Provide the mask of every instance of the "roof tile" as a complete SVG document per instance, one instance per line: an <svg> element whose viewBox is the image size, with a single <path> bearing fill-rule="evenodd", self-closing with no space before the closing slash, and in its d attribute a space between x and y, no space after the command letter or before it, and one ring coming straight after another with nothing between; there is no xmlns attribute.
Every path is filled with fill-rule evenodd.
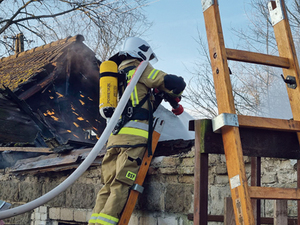
<svg viewBox="0 0 300 225"><path fill-rule="evenodd" d="M27 81L33 77L37 73L43 70L44 67L50 63L54 65L58 59L65 51L68 47L76 42L82 42L84 39L82 35L77 35L73 37L68 37L64 39L54 42L23 52L15 54L5 58L0 58L0 88L3 84L13 90L17 88L21 84Z"/></svg>

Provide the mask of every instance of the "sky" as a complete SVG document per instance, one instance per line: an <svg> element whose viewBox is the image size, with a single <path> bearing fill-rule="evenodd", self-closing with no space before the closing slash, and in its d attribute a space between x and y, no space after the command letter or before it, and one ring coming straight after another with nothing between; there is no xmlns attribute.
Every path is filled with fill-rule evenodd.
<svg viewBox="0 0 300 225"><path fill-rule="evenodd" d="M195 70L195 64L200 56L198 52L199 47L196 41L199 31L204 40L206 40L206 34L205 25L202 8L201 0L150 0L150 4L145 8L145 12L149 20L153 22L152 26L143 37L151 46L157 56L159 61L153 65L156 69L159 69L167 73L182 76L187 83L192 77L191 71ZM226 47L234 46L235 39L232 35L231 31L231 27L244 27L248 22L245 12L245 7L249 4L250 0L246 1L242 0L219 0L219 6Z"/></svg>
<svg viewBox="0 0 300 225"><path fill-rule="evenodd" d="M198 38L198 30L206 41L206 33L201 2L201 0L155 0L150 3L145 9L146 14L153 25L149 30L144 37L149 43L156 54L159 60L154 66L168 73L183 76L185 79L190 77L188 70L193 69L195 62L199 57L197 40L194 40ZM244 26L248 22L246 17L244 8L250 1L236 0L219 0L219 5L223 30L225 39L225 43L229 45L233 43L234 38L230 36L230 29L232 26L239 27Z"/></svg>

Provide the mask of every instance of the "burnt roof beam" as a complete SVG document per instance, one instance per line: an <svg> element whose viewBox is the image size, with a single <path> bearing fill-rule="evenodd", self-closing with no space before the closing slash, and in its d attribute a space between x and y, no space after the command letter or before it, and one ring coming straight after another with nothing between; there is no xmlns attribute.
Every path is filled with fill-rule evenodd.
<svg viewBox="0 0 300 225"><path fill-rule="evenodd" d="M20 108L23 111L28 115L29 115L32 120L33 120L40 130L41 134L44 138L46 144L51 148L56 147L60 145L60 143L57 138L51 131L40 119L35 116L32 110L28 104L23 100L19 99L8 87L4 87L6 88L2 91L0 91L4 94L8 94L6 95L13 100Z"/></svg>

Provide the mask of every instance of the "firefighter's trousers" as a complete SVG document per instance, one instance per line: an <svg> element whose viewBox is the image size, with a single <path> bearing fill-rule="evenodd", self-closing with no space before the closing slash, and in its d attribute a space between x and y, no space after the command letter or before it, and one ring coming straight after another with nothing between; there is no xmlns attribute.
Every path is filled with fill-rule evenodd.
<svg viewBox="0 0 300 225"><path fill-rule="evenodd" d="M102 164L102 180L104 184L102 188L98 193L95 206L93 212L91 219L89 221L89 225L110 225L117 224L128 197L130 187L134 184L135 179L138 172L141 161L145 151L147 147L125 148L110 148L105 155Z"/></svg>

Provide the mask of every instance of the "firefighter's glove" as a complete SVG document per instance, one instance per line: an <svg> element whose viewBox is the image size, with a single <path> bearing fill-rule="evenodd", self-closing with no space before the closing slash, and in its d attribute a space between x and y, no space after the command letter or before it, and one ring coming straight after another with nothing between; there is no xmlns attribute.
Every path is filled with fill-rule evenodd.
<svg viewBox="0 0 300 225"><path fill-rule="evenodd" d="M174 98L177 97L181 96L182 93L185 88L186 84L183 78L175 75L167 74L164 78L164 82L165 88L167 88L170 92L167 94Z"/></svg>

